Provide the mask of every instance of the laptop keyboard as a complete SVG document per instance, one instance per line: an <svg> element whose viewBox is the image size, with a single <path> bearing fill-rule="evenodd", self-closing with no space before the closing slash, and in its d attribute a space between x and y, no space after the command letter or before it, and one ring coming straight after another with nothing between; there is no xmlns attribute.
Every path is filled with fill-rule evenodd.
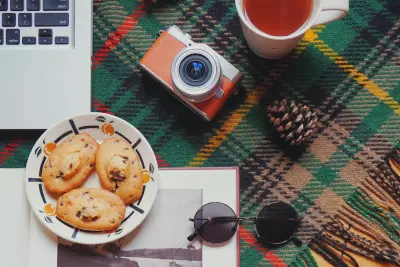
<svg viewBox="0 0 400 267"><path fill-rule="evenodd" d="M57 46L62 47L69 46L73 41L71 22L73 19L73 14L71 11L73 8L73 0L0 0L0 49L7 47Z"/></svg>

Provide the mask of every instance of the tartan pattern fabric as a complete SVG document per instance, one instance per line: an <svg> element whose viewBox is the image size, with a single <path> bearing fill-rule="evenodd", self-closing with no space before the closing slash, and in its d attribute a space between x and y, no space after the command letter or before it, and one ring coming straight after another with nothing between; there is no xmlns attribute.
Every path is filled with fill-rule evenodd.
<svg viewBox="0 0 400 267"><path fill-rule="evenodd" d="M281 266L305 261L310 266L316 265L307 248L307 244L342 206L368 176L368 170L382 159L400 139L400 2L396 0L350 0L350 14L342 20L316 27L308 31L293 53L281 60L265 60L256 56L248 49L240 29L234 0L160 0L151 14L146 12L141 2L134 0L94 0L92 95L93 111L112 113L130 122L146 136L155 151L160 167L240 166L241 216L255 216L264 204L279 200L291 203L304 219L297 235L305 242L298 248L292 243L270 250L256 243L252 226L241 226L241 266ZM137 63L155 40L160 29L173 23L190 34L195 42L202 42L209 45L243 72L244 78L238 93L232 97L212 122L204 122L138 69ZM320 110L325 122L320 130L306 146L290 147L281 142L267 123L265 108L271 101L283 98L292 99ZM5 131L0 133L0 167L24 167L29 153L40 132Z"/></svg>

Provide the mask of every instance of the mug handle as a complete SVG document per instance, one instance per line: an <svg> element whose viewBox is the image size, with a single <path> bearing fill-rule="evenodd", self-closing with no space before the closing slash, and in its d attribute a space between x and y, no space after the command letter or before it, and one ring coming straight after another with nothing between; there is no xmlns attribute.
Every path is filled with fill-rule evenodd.
<svg viewBox="0 0 400 267"><path fill-rule="evenodd" d="M349 10L349 0L321 0L321 6L322 6L320 15L319 16L313 26L329 23L342 18L348 14Z"/></svg>

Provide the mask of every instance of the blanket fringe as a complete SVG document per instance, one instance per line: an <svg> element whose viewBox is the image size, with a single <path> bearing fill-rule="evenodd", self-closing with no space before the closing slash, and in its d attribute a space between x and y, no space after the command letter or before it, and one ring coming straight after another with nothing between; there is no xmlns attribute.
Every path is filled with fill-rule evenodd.
<svg viewBox="0 0 400 267"><path fill-rule="evenodd" d="M311 253L311 251L309 247L305 246L303 250L299 253L294 261L289 264L290 267L318 267L318 265L314 257Z"/></svg>
<svg viewBox="0 0 400 267"><path fill-rule="evenodd" d="M312 252L308 249L305 249L300 255L301 258L308 267L318 267L318 265L315 259L311 253Z"/></svg>
<svg viewBox="0 0 400 267"><path fill-rule="evenodd" d="M378 164L376 168L370 171L370 177L366 179L358 189L347 199L346 203L343 207L311 242L309 247L322 256L334 266L359 266L356 260L348 253L350 252L358 254L376 261L388 262L400 265L400 151L397 147L389 155L386 159Z"/></svg>

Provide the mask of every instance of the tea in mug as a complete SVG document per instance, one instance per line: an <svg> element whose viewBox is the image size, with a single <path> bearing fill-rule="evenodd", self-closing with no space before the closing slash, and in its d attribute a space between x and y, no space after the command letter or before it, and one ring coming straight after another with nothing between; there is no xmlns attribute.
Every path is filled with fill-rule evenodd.
<svg viewBox="0 0 400 267"><path fill-rule="evenodd" d="M264 32L270 35L277 36L286 36L295 32L307 21L311 14L313 6L313 0L244 0L244 8L248 18L255 27Z"/></svg>

